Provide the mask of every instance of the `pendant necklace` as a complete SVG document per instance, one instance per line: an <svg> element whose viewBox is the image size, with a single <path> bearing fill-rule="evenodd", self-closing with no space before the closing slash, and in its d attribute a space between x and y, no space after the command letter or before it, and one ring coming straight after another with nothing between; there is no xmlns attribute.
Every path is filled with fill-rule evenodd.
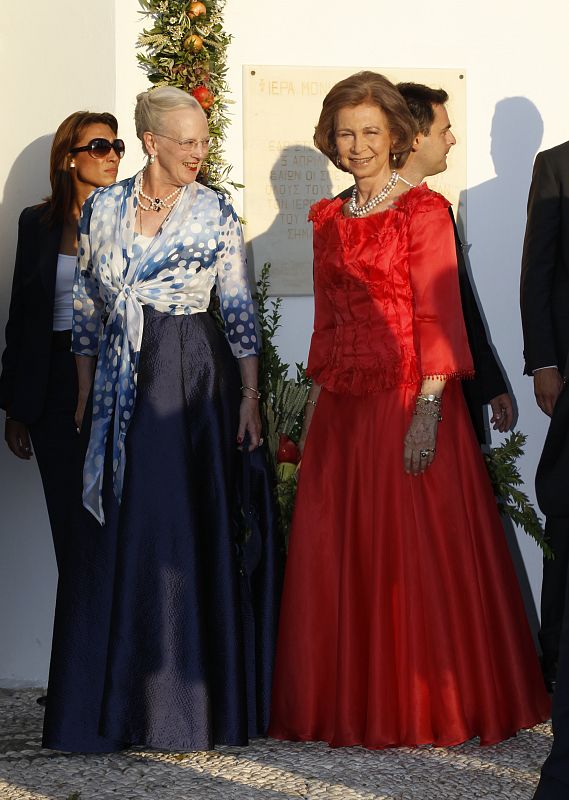
<svg viewBox="0 0 569 800"><path fill-rule="evenodd" d="M145 211L151 211L159 212L165 209L172 209L176 202L177 198L183 188L180 186L164 198L153 198L144 193L141 186L139 193L139 206ZM144 198L150 204L147 206L143 205L140 198ZM167 202L173 198L173 202L169 203Z"/></svg>
<svg viewBox="0 0 569 800"><path fill-rule="evenodd" d="M352 192L352 196L349 202L349 210L353 217L362 217L374 208L380 203L388 197L395 187L400 177L398 173L394 169L388 182L382 190L375 196L371 198L362 206L358 206L356 201L357 195L357 188L355 185Z"/></svg>

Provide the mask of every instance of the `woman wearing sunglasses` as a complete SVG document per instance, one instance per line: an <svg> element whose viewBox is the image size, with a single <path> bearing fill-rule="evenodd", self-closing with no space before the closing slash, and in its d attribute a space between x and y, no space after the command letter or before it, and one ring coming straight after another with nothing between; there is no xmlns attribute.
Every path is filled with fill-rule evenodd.
<svg viewBox="0 0 569 800"><path fill-rule="evenodd" d="M71 347L72 308L72 290L77 251L77 226L82 205L93 189L115 183L120 158L124 153L124 143L116 138L118 121L111 114L80 111L72 114L62 122L55 134L51 150L50 169L51 195L43 204L24 209L20 217L14 277L0 381L0 406L6 410L5 439L11 451L19 458L29 461L34 451L43 483L58 567L61 563L70 506L72 479L77 437L74 415L77 405L77 374Z"/></svg>
<svg viewBox="0 0 569 800"><path fill-rule="evenodd" d="M177 88L160 87L138 95L134 121L148 164L136 176L93 194L83 208L80 224L79 273L74 292L73 348L77 355L80 387L93 388L93 402L76 415L86 453L83 476L83 516L74 525L58 595L43 742L48 748L77 752L111 752L131 745L183 751L210 749L217 744L242 745L267 729L273 646L270 640L276 616L270 568L263 572L262 613L253 632L241 605L242 571L237 538L241 508L237 495L239 446L255 450L260 442L259 393L257 389L257 339L240 222L226 196L195 181L208 154L209 134L206 116L194 98ZM208 310L212 287L217 286L224 332ZM265 559L271 543L255 556Z"/></svg>

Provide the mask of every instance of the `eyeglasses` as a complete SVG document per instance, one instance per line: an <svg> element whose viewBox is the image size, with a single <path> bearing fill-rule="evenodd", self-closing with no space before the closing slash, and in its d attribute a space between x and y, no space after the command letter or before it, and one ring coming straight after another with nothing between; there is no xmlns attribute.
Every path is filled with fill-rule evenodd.
<svg viewBox="0 0 569 800"><path fill-rule="evenodd" d="M72 154L76 154L80 152L88 152L90 156L96 159L100 159L106 157L112 149L119 158L123 157L125 153L125 145L123 139L116 139L112 142L104 138L94 138L87 145L71 148L69 152Z"/></svg>
<svg viewBox="0 0 569 800"><path fill-rule="evenodd" d="M158 136L165 138L178 144L183 151L190 152L196 149L199 145L206 150L209 148L210 142L210 138L199 140L194 139L178 140L169 136L159 133L151 132L154 136Z"/></svg>

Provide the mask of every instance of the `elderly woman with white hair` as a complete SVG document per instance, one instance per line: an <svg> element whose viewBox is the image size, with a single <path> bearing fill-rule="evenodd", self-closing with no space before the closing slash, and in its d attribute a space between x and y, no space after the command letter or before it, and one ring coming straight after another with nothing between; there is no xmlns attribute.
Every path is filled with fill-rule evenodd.
<svg viewBox="0 0 569 800"><path fill-rule="evenodd" d="M254 686L240 600L241 566L236 538L238 516L238 447L256 448L260 443L255 322L239 218L225 196L195 181L210 147L207 118L194 98L177 88L163 87L139 94L135 114L137 133L149 162L132 178L92 194L84 206L80 223L79 256L74 293L73 350L76 354L80 389L76 420L84 441L83 506L77 513L76 544L60 580L43 746L68 751L108 752L133 745L172 750L209 749L217 744L242 745L265 730L269 687ZM226 335L208 310L213 285L217 286Z"/></svg>

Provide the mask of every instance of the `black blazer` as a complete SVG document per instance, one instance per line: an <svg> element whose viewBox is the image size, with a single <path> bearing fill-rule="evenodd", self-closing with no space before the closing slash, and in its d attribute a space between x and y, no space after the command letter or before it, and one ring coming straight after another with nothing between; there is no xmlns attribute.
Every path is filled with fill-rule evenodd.
<svg viewBox="0 0 569 800"><path fill-rule="evenodd" d="M462 308L466 330L475 370L475 378L462 381L463 391L471 419L479 442L484 445L487 440L484 412L485 405L494 397L509 392L500 367L494 354L470 280L463 252L463 246L460 239L451 206L449 212L454 230ZM347 199L351 194L353 186L338 195L341 199Z"/></svg>
<svg viewBox="0 0 569 800"><path fill-rule="evenodd" d="M569 517L569 384L565 384L556 402L543 449L536 473L535 484L538 504L542 512L548 517Z"/></svg>
<svg viewBox="0 0 569 800"><path fill-rule="evenodd" d="M49 373L53 323L53 311L58 254L62 231L62 226L48 227L43 219L47 207L43 205L24 209L19 220L17 249L9 314L5 335L6 347L2 356L2 372L0 376L0 407L6 409L13 418L30 425L41 416L44 407Z"/></svg>
<svg viewBox="0 0 569 800"><path fill-rule="evenodd" d="M454 228L460 290L463 315L470 348L473 359L475 374L474 379L462 381L462 388L475 431L481 444L485 444L487 440L484 412L484 408L494 397L508 392L507 384L488 337L486 328L470 279L464 256L463 249L451 206L449 212Z"/></svg>
<svg viewBox="0 0 569 800"><path fill-rule="evenodd" d="M528 201L528 213L522 260L521 285L521 309L524 340L525 372L530 375L536 368L557 365L561 372L565 372L569 347L569 141L538 154L535 161Z"/></svg>

